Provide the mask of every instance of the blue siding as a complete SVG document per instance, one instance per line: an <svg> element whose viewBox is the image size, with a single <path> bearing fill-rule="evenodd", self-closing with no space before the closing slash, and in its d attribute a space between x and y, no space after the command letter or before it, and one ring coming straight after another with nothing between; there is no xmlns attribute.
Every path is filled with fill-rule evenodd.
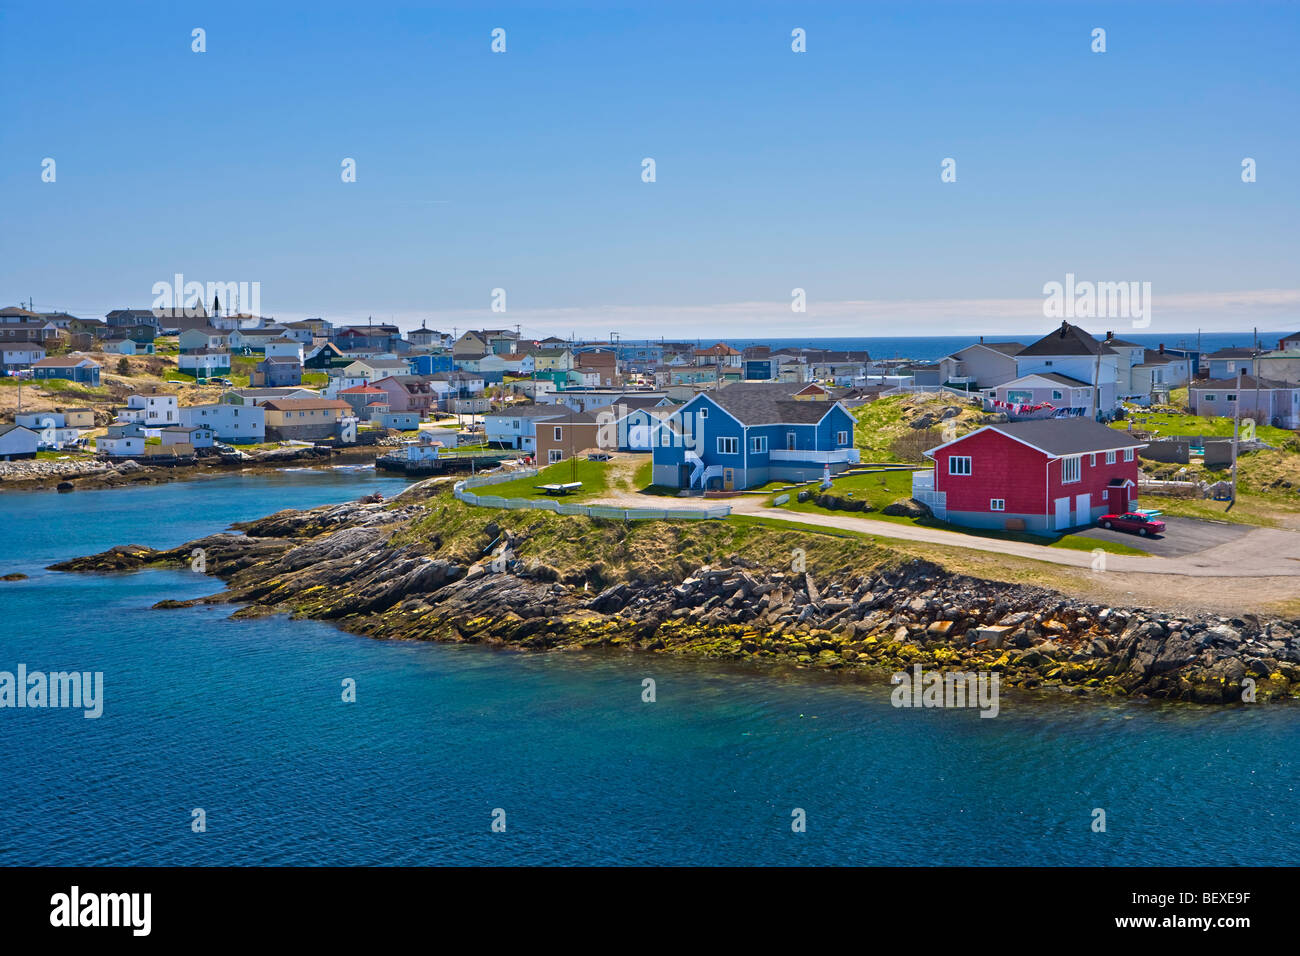
<svg viewBox="0 0 1300 956"><path fill-rule="evenodd" d="M698 454L706 469L735 468L734 482L737 488L752 487L773 479L806 478L820 473L824 465L813 460L773 460L770 452L787 450L823 452L852 447L853 418L839 405L830 405L821 421L813 424L772 424L744 427L706 395L700 395L686 404L657 432L653 450L654 477L655 483L676 487L684 486L682 465L686 463L687 447L679 440L665 446L663 442L668 425L682 421L683 416L700 428L699 440L688 448ZM735 439L735 452L719 451L719 439ZM752 441L757 438L767 438L765 451L753 451ZM708 487L720 487L721 475L708 475ZM700 420L697 413L707 408L707 418ZM845 442L836 441L844 431Z"/></svg>

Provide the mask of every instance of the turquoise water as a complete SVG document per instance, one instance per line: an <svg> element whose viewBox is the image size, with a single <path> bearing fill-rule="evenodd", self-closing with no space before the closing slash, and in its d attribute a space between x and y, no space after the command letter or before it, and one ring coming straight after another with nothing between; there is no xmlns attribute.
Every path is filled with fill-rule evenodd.
<svg viewBox="0 0 1300 956"><path fill-rule="evenodd" d="M281 508L346 500L403 484L365 470L306 471L94 492L1 494L0 572L23 571L31 580L0 584L0 669L103 671L106 701L98 721L69 710L0 710L0 863L9 864L818 864L1294 864L1300 857L1300 802L1297 798L1300 708L1265 706L1219 710L1004 697L996 720L968 711L894 710L883 686L630 654L522 654L475 647L377 643L307 620L228 621L229 607L151 611L154 601L218 592L219 581L187 572L155 571L107 577L54 574L40 569L51 561L127 542L166 547ZM207 833L190 832L192 809L206 810ZM657 681L657 703L640 701L645 676ZM356 704L339 699L345 677L357 681ZM1107 833L1091 833L1092 809L1107 813ZM791 811L806 810L807 833L791 832ZM490 832L493 809L506 810L506 833Z"/></svg>

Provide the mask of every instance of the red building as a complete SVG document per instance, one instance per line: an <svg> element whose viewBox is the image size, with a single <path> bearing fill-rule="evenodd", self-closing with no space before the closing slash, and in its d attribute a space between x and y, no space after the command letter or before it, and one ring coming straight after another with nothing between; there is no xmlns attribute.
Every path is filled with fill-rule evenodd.
<svg viewBox="0 0 1300 956"><path fill-rule="evenodd" d="M930 505L936 516L955 524L986 528L1021 528L1036 532L1048 532L1092 524L1102 514L1131 510L1136 504L1139 463L1137 450L1146 446L1128 434L1085 419L1047 419L987 426L926 452L936 462L932 478L921 472L915 480L918 497ZM925 488L926 481L933 480L932 492Z"/></svg>

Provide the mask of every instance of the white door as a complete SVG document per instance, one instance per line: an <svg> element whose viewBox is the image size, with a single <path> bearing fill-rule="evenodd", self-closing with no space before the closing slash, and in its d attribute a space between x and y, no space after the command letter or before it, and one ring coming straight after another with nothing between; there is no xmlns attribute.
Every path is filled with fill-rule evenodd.
<svg viewBox="0 0 1300 956"><path fill-rule="evenodd" d="M1055 500L1055 529L1062 530L1069 527L1070 523L1070 511L1071 499L1068 497L1063 497Z"/></svg>
<svg viewBox="0 0 1300 956"><path fill-rule="evenodd" d="M1077 496L1076 503L1075 525L1081 526L1086 525L1091 523L1090 504L1090 494L1082 494Z"/></svg>

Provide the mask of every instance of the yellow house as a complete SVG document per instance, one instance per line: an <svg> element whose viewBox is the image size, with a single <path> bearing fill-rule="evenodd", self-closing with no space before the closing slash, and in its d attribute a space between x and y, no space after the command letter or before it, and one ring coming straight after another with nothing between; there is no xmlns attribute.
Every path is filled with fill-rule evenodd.
<svg viewBox="0 0 1300 956"><path fill-rule="evenodd" d="M95 418L93 409L87 408L60 409L65 417L66 426L72 428L90 429L95 427Z"/></svg>
<svg viewBox="0 0 1300 956"><path fill-rule="evenodd" d="M568 371L574 367L572 354L568 349L558 348L556 349L539 349L532 352L535 370L539 373L547 371L562 370Z"/></svg>
<svg viewBox="0 0 1300 956"><path fill-rule="evenodd" d="M265 413L265 424L267 428L279 428L337 423L346 415L351 414L351 407L346 401L323 399L275 399L263 403L262 407Z"/></svg>

